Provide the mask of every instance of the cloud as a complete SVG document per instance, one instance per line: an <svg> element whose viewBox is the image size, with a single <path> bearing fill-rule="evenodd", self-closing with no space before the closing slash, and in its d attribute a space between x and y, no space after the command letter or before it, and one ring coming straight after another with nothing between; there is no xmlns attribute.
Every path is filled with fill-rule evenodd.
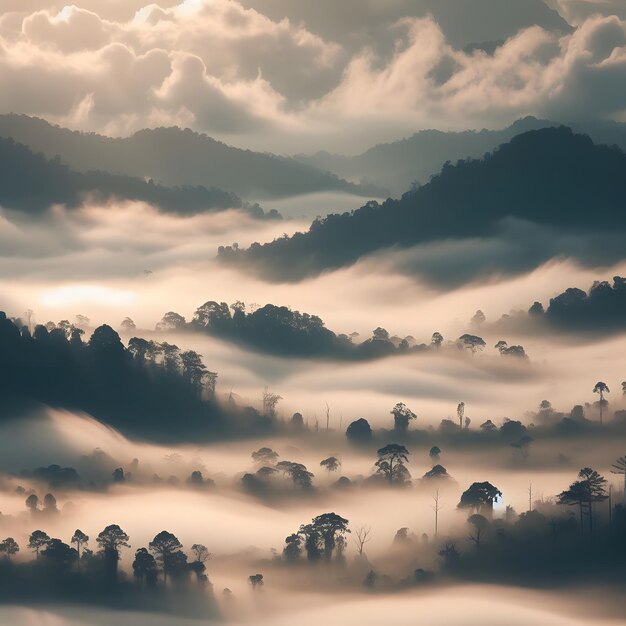
<svg viewBox="0 0 626 626"><path fill-rule="evenodd" d="M620 0L549 0L548 4L553 5L567 20L570 24L579 25L593 15L600 15L605 16L616 15L622 19L626 19L626 5Z"/></svg>
<svg viewBox="0 0 626 626"><path fill-rule="evenodd" d="M471 43L490 33L503 42L491 55L479 49L464 53L465 42L451 26L460 23L458 2L412 4L403 0L385 4L355 2L330 11L330 4L315 5L315 9L280 1L190 0L183 2L133 3L123 10L119 3L81 2L80 7L41 2L9 6L0 19L0 80L14 87L0 95L0 111L25 112L76 128L124 135L146 126L178 124L266 149L299 151L316 147L343 149L352 142L357 147L426 127L459 128L502 125L528 113L561 119L600 116L619 118L625 113L626 42L624 22L614 16L587 15L572 34L553 15L534 5L518 10L511 4L507 20L485 0L463 23Z"/></svg>
<svg viewBox="0 0 626 626"><path fill-rule="evenodd" d="M594 267L611 267L623 259L623 233L594 233L580 234L564 232L558 228L542 226L514 219L506 219L499 225L493 237L454 239L421 245L391 255L383 253L373 256L371 263L389 264L398 271L414 276L418 275L434 286L449 288L467 283L499 280L506 276L524 274L557 258L567 258L574 259L583 266Z"/></svg>
<svg viewBox="0 0 626 626"><path fill-rule="evenodd" d="M527 29L508 40L491 55L479 51L469 54L453 49L446 40L439 26L431 19L405 20L406 38L390 62L381 67L377 56L369 50L353 58L347 67L341 85L312 107L322 117L343 115L362 119L376 117L387 123L404 114L412 115L416 126L431 124L449 127L450 121L461 115L465 121L492 123L531 113L562 119L612 115L617 117L626 110L626 101L622 77L626 77L626 24L614 17L604 18L596 17L587 21L572 35L560 37L537 27Z"/></svg>

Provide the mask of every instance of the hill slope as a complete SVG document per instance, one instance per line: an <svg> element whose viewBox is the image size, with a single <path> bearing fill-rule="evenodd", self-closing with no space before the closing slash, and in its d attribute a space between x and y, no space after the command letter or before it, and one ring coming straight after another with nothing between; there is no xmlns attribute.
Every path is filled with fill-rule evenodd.
<svg viewBox="0 0 626 626"><path fill-rule="evenodd" d="M445 162L468 158L479 158L521 133L559 125L550 121L527 117L501 130L446 132L435 130L424 130L399 141L377 145L358 155L348 156L322 152L311 155L295 155L297 159L312 166L332 173L347 180L358 181L387 189L395 196L399 196L415 183L424 184L444 166ZM567 124L578 132L588 134L596 143L615 144L626 150L626 124L606 122Z"/></svg>
<svg viewBox="0 0 626 626"><path fill-rule="evenodd" d="M64 162L77 171L102 170L118 174L142 178L150 178L164 185L193 185L214 186L249 199L279 197L323 191L342 191L364 195L381 195L377 189L359 187L294 159L234 148L201 134L173 127L142 130L127 138L111 138L91 133L83 133L54 126L43 120L22 115L0 115L0 137L11 138L50 158L59 155Z"/></svg>
<svg viewBox="0 0 626 626"><path fill-rule="evenodd" d="M234 208L244 209L256 217L280 217L275 211L265 215L258 205L250 206L233 194L214 188L208 189L200 186L166 187L136 178L99 171L75 172L57 158L49 160L42 154L36 154L27 147L12 140L0 138L0 205L6 208L35 213L44 211L53 204L63 204L70 208L79 207L88 196L99 202L107 202L115 199L147 202L166 212L180 214L190 214Z"/></svg>
<svg viewBox="0 0 626 626"><path fill-rule="evenodd" d="M503 223L513 224L512 239L505 241L506 246L527 232L519 224L533 225L547 233L546 247L559 238L572 242L584 241L603 233L613 237L626 231L626 156L620 149L594 145L588 136L574 134L569 128L559 127L524 133L480 160L461 161L455 165L448 165L426 185L395 200L388 200L381 205L373 201L353 213L335 214L314 222L308 232L281 238L265 245L254 244L247 250L220 249L220 257L226 262L242 263L276 279L297 280L324 270L350 265L365 255L389 247L407 248L416 244L498 237ZM599 259L606 247L588 244L585 251ZM470 250L458 251L456 262L464 255L483 253L478 242ZM537 255L535 232L528 236L527 248ZM508 251L501 245L498 254L506 259ZM616 253L626 258L626 251L622 244Z"/></svg>

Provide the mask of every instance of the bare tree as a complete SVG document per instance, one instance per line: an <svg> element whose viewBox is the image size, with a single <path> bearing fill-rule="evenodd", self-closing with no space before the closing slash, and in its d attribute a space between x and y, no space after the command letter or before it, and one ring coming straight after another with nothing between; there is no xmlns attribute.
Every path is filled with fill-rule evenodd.
<svg viewBox="0 0 626 626"><path fill-rule="evenodd" d="M443 508L440 502L440 496L438 488L432 497L434 503L432 507L435 514L435 537L439 536L438 535L438 518L439 512Z"/></svg>
<svg viewBox="0 0 626 626"><path fill-rule="evenodd" d="M355 536L352 538L357 548L358 554L362 556L365 544L371 540L371 527L363 525L355 530Z"/></svg>
<svg viewBox="0 0 626 626"><path fill-rule="evenodd" d="M281 396L270 391L268 387L264 388L262 399L263 401L263 414L265 417L274 418L276 411L276 407L278 403L282 398Z"/></svg>

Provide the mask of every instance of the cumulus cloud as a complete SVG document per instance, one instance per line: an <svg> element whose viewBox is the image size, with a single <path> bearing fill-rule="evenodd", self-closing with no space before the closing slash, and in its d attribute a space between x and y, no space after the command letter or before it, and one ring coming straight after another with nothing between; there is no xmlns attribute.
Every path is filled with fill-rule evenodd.
<svg viewBox="0 0 626 626"><path fill-rule="evenodd" d="M545 7L510 11L512 22L505 22L487 0L476 8L472 19L460 20L458 2L432 3L347 3L332 21L327 3L307 9L304 3L221 0L188 0L181 2L133 3L122 12L120 3L81 2L80 7L41 2L10 4L0 19L0 79L13 87L0 95L0 110L35 114L72 127L124 135L145 126L179 124L258 148L286 151L320 148L355 149L424 127L459 128L505 125L520 116L531 114L564 120L598 117L622 118L626 113L626 23L617 16L592 13L579 20L573 32ZM477 20L488 31L471 33L485 41L488 34L494 34L490 46L468 48L449 25L462 23L470 34ZM563 15L573 1L559 0Z"/></svg>
<svg viewBox="0 0 626 626"><path fill-rule="evenodd" d="M620 0L548 0L548 4L552 6L571 24L581 24L584 20L593 15L601 15L605 16L616 15L622 19L626 19L626 5Z"/></svg>
<svg viewBox="0 0 626 626"><path fill-rule="evenodd" d="M365 118L377 117L392 123L394 118L404 114L412 115L416 125L448 126L461 115L464 119L487 124L531 113L563 119L599 116L619 116L626 109L622 76L626 76L626 24L615 17L588 19L573 35L558 37L538 27L526 29L508 40L491 55L479 50L471 54L456 50L449 45L439 27L432 19L406 20L407 37L390 62L382 67L371 50L360 54L348 64L342 82L336 89L313 106L322 117L331 114Z"/></svg>

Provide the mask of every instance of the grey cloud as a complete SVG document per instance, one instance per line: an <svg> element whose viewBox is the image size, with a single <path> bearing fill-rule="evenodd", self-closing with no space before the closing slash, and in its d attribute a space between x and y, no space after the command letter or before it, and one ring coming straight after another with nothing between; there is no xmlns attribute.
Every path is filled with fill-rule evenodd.
<svg viewBox="0 0 626 626"><path fill-rule="evenodd" d="M556 258L574 259L583 266L599 268L610 267L624 258L623 234L601 232L581 234L565 233L561 229L538 225L513 219L507 219L502 222L493 236L483 238L452 240L423 245L389 255L375 255L371 263L385 263L385 259L399 271L422 278L432 286L450 288L464 284L526 273Z"/></svg>

